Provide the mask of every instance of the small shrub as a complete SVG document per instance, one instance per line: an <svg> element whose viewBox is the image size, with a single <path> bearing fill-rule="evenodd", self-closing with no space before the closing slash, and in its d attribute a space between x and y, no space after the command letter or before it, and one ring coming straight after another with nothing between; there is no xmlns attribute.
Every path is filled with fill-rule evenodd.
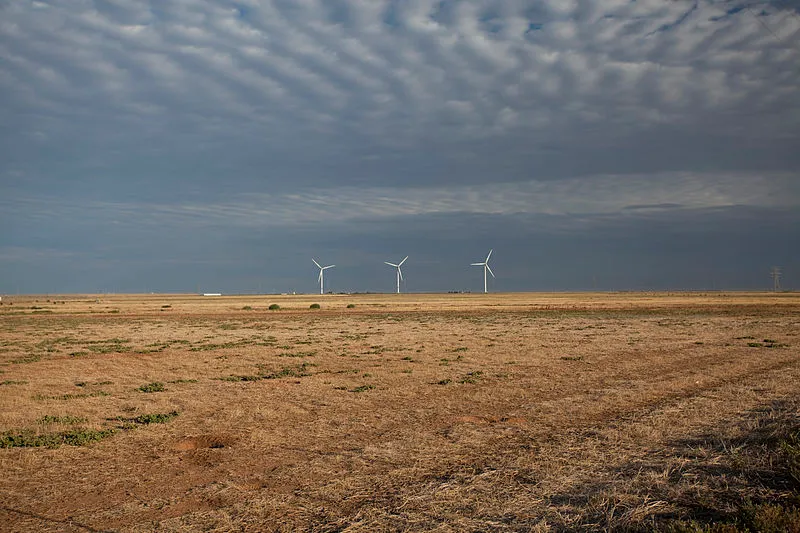
<svg viewBox="0 0 800 533"><path fill-rule="evenodd" d="M172 306L168 304L167 305L163 305L162 304L161 309L170 309Z"/></svg>
<svg viewBox="0 0 800 533"><path fill-rule="evenodd" d="M147 393L162 392L166 390L163 382L153 382L151 383L140 386L137 390L141 392Z"/></svg>
<svg viewBox="0 0 800 533"><path fill-rule="evenodd" d="M320 304L316 303L314 303L310 305L310 309L320 309Z"/></svg>
<svg viewBox="0 0 800 533"><path fill-rule="evenodd" d="M242 307L242 310L248 310L248 311L253 309L252 306L247 305Z"/></svg>
<svg viewBox="0 0 800 533"><path fill-rule="evenodd" d="M559 359L566 361L583 361L584 357L582 356L563 356Z"/></svg>
<svg viewBox="0 0 800 533"><path fill-rule="evenodd" d="M436 384L439 385L446 385L451 383L452 381L452 380L448 378L449 379L443 379L437 382Z"/></svg>
<svg viewBox="0 0 800 533"><path fill-rule="evenodd" d="M375 388L375 386L370 384L371 385L363 385L350 390L350 392L356 393L365 392L369 390L371 390Z"/></svg>
<svg viewBox="0 0 800 533"><path fill-rule="evenodd" d="M351 309L355 308L356 307L355 304L350 303L350 304L347 305L346 308Z"/></svg>
<svg viewBox="0 0 800 533"><path fill-rule="evenodd" d="M270 310L280 310L280 305L276 304L272 304L267 308Z"/></svg>

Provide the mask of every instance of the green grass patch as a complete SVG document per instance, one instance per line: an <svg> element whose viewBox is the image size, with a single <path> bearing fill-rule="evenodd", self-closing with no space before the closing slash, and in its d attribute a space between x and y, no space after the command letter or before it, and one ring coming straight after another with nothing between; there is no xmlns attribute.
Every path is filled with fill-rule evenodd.
<svg viewBox="0 0 800 533"><path fill-rule="evenodd" d="M149 393L162 392L166 390L164 383L160 382L153 382L151 383L142 385L136 389L140 392Z"/></svg>
<svg viewBox="0 0 800 533"><path fill-rule="evenodd" d="M276 304L272 304L267 308L270 310L280 310L280 305Z"/></svg>
<svg viewBox="0 0 800 533"><path fill-rule="evenodd" d="M368 385L362 385L350 390L349 392L355 393L359 393L368 391L374 389L375 387L376 386L370 384Z"/></svg>
<svg viewBox="0 0 800 533"><path fill-rule="evenodd" d="M37 421L42 424L61 424L74 425L88 422L88 419L84 417L71 416L67 415L63 416L45 415Z"/></svg>
<svg viewBox="0 0 800 533"><path fill-rule="evenodd" d="M474 371L466 374L462 379L458 381L458 383L465 384L475 384L481 379L483 375L483 371Z"/></svg>
<svg viewBox="0 0 800 533"><path fill-rule="evenodd" d="M37 362L41 360L41 355L37 354L30 354L22 357L10 360L10 363L17 364L23 364Z"/></svg>
<svg viewBox="0 0 800 533"><path fill-rule="evenodd" d="M81 446L100 441L115 434L115 429L94 430L81 428L63 432L46 434L36 434L32 432L12 433L6 433L0 436L0 448L29 447L41 447L56 448L62 445Z"/></svg>
<svg viewBox="0 0 800 533"><path fill-rule="evenodd" d="M168 413L164 413L144 414L130 419L130 421L140 425L159 424L167 423L179 415L180 414L174 410Z"/></svg>
<svg viewBox="0 0 800 533"><path fill-rule="evenodd" d="M47 396L48 395L35 395L32 399L39 400L69 400L90 398L97 397L102 397L109 396L109 393L102 391L96 391L91 393L67 394Z"/></svg>
<svg viewBox="0 0 800 533"><path fill-rule="evenodd" d="M310 309L319 309L321 308L320 304L316 303L314 303L310 305Z"/></svg>
<svg viewBox="0 0 800 533"><path fill-rule="evenodd" d="M1 382L0 381L0 385L23 385L28 383L28 381L20 380L5 380Z"/></svg>
<svg viewBox="0 0 800 533"><path fill-rule="evenodd" d="M351 303L346 306L347 309L352 309L356 307L356 305Z"/></svg>

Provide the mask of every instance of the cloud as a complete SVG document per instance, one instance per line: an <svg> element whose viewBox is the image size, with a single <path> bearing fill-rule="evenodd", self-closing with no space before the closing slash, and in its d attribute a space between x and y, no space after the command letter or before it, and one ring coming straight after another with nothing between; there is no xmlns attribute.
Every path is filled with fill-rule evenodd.
<svg viewBox="0 0 800 533"><path fill-rule="evenodd" d="M770 34L748 10L732 13L725 2L596 2L590 7L565 1L488 3L484 2L298 2L281 1L226 3L200 0L151 6L150 2L99 3L83 0L66 5L54 2L16 2L4 4L0 34L5 44L0 51L6 62L0 79L12 114L45 108L62 111L65 121L83 115L85 131L93 117L134 128L133 134L149 135L175 121L214 137L221 120L229 121L221 133L235 137L257 134L278 143L277 135L343 135L384 147L419 146L428 140L465 140L524 135L531 143L562 142L578 128L601 123L615 135L678 123L710 128L732 115L749 126L753 110L783 110L781 115L759 117L757 134L776 137L796 124L798 109L794 96L800 75L786 66L798 61L798 17L765 4L759 16L783 41ZM787 109L796 120L786 121ZM151 127L141 124L144 115Z"/></svg>
<svg viewBox="0 0 800 533"><path fill-rule="evenodd" d="M793 174L751 175L729 175L670 173L657 175L605 175L574 178L566 180L495 183L477 186L409 188L357 188L347 187L299 191L287 194L260 194L234 195L224 201L195 203L182 202L142 204L129 202L85 201L78 203L62 199L32 199L0 202L5 211L29 220L41 219L78 220L85 217L93 224L115 223L174 227L175 223L187 226L268 227L324 224L437 214L538 215L569 216L602 215L622 216L631 212L646 213L727 207L800 208L800 196L796 195L796 178Z"/></svg>

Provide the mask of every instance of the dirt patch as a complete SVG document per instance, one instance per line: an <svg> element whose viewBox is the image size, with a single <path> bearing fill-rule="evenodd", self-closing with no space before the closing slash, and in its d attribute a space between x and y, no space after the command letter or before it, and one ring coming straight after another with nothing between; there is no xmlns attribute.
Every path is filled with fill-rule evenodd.
<svg viewBox="0 0 800 533"><path fill-rule="evenodd" d="M227 448L233 445L236 439L227 435L210 435L188 436L178 441L172 445L172 449L176 451L189 451L201 449L218 449Z"/></svg>

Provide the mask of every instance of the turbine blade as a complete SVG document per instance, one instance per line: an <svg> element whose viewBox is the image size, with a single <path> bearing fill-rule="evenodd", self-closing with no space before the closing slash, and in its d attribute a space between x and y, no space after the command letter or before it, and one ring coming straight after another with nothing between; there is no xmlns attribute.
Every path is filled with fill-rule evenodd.
<svg viewBox="0 0 800 533"><path fill-rule="evenodd" d="M489 263L488 262L490 257L493 251L493 249L490 249L490 250L486 258L485 262Z"/></svg>
<svg viewBox="0 0 800 533"><path fill-rule="evenodd" d="M402 272L399 266L397 267L399 275L399 276L401 280L404 280L402 273Z"/></svg>
<svg viewBox="0 0 800 533"><path fill-rule="evenodd" d="M314 263L318 268L322 268L317 261L313 258L312 259L312 260Z"/></svg>
<svg viewBox="0 0 800 533"><path fill-rule="evenodd" d="M408 256L406 256L399 264L398 266L401 266L408 258Z"/></svg>
<svg viewBox="0 0 800 533"><path fill-rule="evenodd" d="M492 276L494 278L495 276L488 264L485 264L485 266L488 270L489 272Z"/></svg>
<svg viewBox="0 0 800 533"><path fill-rule="evenodd" d="M484 263L471 263L471 266L483 266L486 264Z"/></svg>
<svg viewBox="0 0 800 533"><path fill-rule="evenodd" d="M397 267L400 266L389 262L384 262L384 263L393 267Z"/></svg>
<svg viewBox="0 0 800 533"><path fill-rule="evenodd" d="M322 267L322 271L323 270L335 267L337 265L327 265L329 266Z"/></svg>

